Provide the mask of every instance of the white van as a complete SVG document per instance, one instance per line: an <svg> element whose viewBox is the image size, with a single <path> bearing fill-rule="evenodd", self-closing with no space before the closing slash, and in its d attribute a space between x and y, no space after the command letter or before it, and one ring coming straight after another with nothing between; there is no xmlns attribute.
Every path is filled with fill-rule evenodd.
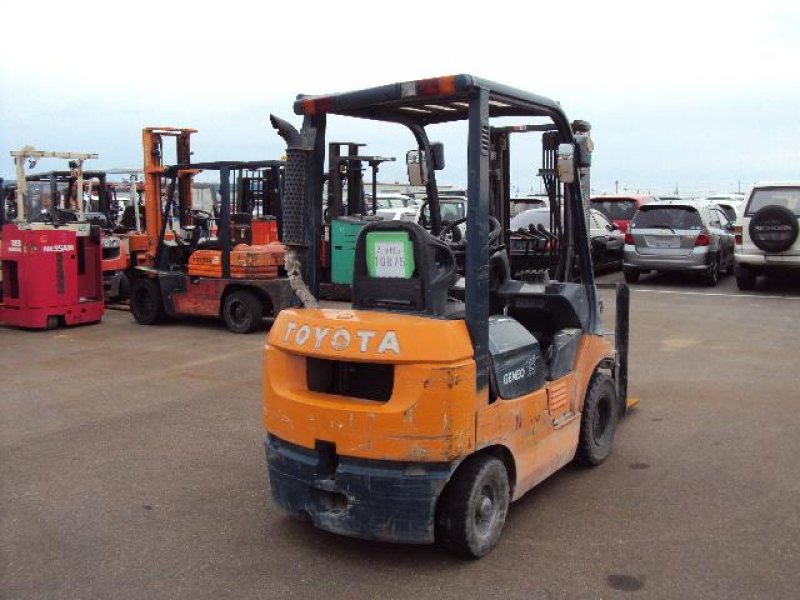
<svg viewBox="0 0 800 600"><path fill-rule="evenodd" d="M800 241L797 236L800 231L800 182L762 182L755 184L750 192L740 221L735 228L735 271L737 283L740 290L754 290L758 275L777 276L789 269L800 269Z"/></svg>

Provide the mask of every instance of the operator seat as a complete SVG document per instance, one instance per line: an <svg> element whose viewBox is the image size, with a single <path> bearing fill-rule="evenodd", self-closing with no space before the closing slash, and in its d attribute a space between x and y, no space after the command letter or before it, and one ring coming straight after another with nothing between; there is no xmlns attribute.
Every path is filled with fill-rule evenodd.
<svg viewBox="0 0 800 600"><path fill-rule="evenodd" d="M449 297L449 291L458 278L455 258L449 246L415 223L399 221L378 221L367 223L361 230L356 242L352 292L354 309L382 310L420 313L434 317L453 319L464 318L464 304Z"/></svg>
<svg viewBox="0 0 800 600"><path fill-rule="evenodd" d="M136 228L135 215L136 207L128 204L125 208L119 221L121 227L128 230L132 230ZM145 214L143 210L139 209L140 217L140 225L143 229L146 228Z"/></svg>

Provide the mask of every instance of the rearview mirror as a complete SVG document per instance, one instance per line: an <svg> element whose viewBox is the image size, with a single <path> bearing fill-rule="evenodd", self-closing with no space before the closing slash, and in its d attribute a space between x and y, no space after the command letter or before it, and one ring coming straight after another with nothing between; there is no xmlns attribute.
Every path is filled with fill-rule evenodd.
<svg viewBox="0 0 800 600"><path fill-rule="evenodd" d="M444 148L442 142L435 142L430 145L432 160L433 158L433 166L434 170L443 170L445 167L445 163Z"/></svg>
<svg viewBox="0 0 800 600"><path fill-rule="evenodd" d="M425 186L428 182L428 174L424 151L416 149L406 152L406 160L409 184L413 186Z"/></svg>
<svg viewBox="0 0 800 600"><path fill-rule="evenodd" d="M573 145L568 143L558 144L557 159L557 176L562 183L573 183L575 180L575 149Z"/></svg>

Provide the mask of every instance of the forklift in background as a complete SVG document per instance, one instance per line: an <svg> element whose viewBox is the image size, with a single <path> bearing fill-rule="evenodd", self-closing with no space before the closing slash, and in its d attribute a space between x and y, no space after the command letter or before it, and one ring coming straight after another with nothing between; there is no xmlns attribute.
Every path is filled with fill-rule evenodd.
<svg viewBox="0 0 800 600"><path fill-rule="evenodd" d="M189 128L157 127L147 127L142 130L143 163L144 183L144 210L142 214L136 202L126 207L120 222L127 231L121 235L127 242L130 268L128 274L131 283L137 267L154 265L161 228L162 210L166 192L164 159L167 140L173 140L175 149L175 164L189 164L191 160L190 140L196 130ZM192 173L185 172L177 183L177 194L181 204L181 213L177 217L182 219L181 224L191 224L192 218L187 211L192 208ZM172 241L172 231L168 230L166 240Z"/></svg>
<svg viewBox="0 0 800 600"><path fill-rule="evenodd" d="M361 538L408 543L439 542L456 553L475 558L487 554L499 540L510 504L573 459L585 465L599 465L610 455L619 417L628 409L627 384L628 296L624 283L618 288L614 342L604 336L592 267L580 174L589 166L588 146L582 145L558 102L466 74L392 84L370 89L325 96L298 96L293 109L304 118L301 130L272 117L287 144L286 185L283 236L287 263L305 262L289 276L303 307L284 310L273 324L265 350L263 412L268 473L272 497L284 510L325 530ZM399 220L370 223L361 228L355 247L352 309L320 309L315 297L319 286L318 247L326 126L330 115L381 121L410 129L418 143L418 161L408 161L409 174L425 181L431 216L431 230ZM505 191L500 198L490 184L491 120L504 117L533 118L554 133L558 143L544 154L552 163L564 214L555 270L537 281L520 281L512 276L498 205L511 202ZM425 128L431 124L466 121L468 137L468 199L465 240L454 242L441 222L435 172L443 162L443 148L431 145Z"/></svg>
<svg viewBox="0 0 800 600"><path fill-rule="evenodd" d="M255 330L266 317L274 317L291 303L292 291L283 273L284 249L277 239L277 227L274 212L280 213L279 177L283 163L279 161L242 162L224 161L218 162L179 164L145 172L151 184L146 187L146 229L148 238L155 238L152 258L146 256L147 264L137 256L131 295L131 310L137 322L149 326L166 318L194 316L222 318L231 332L248 333ZM216 172L220 179L218 213L192 208L192 178L200 172ZM162 179L166 189L164 202L153 201L159 197ZM157 214L153 209L154 205L160 208Z"/></svg>
<svg viewBox="0 0 800 600"><path fill-rule="evenodd" d="M81 200L74 222L37 221L27 214L28 188L25 167L26 161L32 168L41 158L58 158L70 161L71 172L75 179L77 190L83 191L83 161L97 158L97 154L39 151L29 145L18 151L12 151L16 169L16 207L13 222L8 222L4 213L0 218L2 224L2 239L0 253L4 283L0 300L0 321L16 326L35 329L51 329L62 323L66 326L100 322L104 311L102 272L102 228L88 221ZM5 213L6 204L4 200L0 212Z"/></svg>
<svg viewBox="0 0 800 600"><path fill-rule="evenodd" d="M127 300L130 290L130 286L126 273L129 266L128 253L120 236L115 233L115 220L117 216L115 206L115 185L107 180L107 171L83 171L83 190L79 192L75 175L72 171L55 171L36 173L27 176L28 186L32 183L45 184L49 186L49 205L36 215L31 215L31 221L50 223L61 225L78 221L82 212L84 220L103 229L102 265L104 296L107 302L118 302Z"/></svg>
<svg viewBox="0 0 800 600"><path fill-rule="evenodd" d="M328 149L327 197L326 207L323 213L323 228L320 258L321 276L320 297L332 299L350 299L355 242L362 227L367 223L382 220L376 216L377 204L377 176L381 163L395 161L394 157L360 155L359 151L365 144L350 142L329 142ZM365 167L371 170L371 200L367 201L365 197L364 174Z"/></svg>

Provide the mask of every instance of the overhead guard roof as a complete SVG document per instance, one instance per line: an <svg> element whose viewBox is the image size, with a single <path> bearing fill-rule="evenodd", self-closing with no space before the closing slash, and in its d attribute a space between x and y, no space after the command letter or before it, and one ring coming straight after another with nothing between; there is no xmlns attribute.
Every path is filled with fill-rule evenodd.
<svg viewBox="0 0 800 600"><path fill-rule="evenodd" d="M335 94L313 96L300 94L294 104L294 110L297 115L333 114L404 123L413 122L422 125L468 119L468 101L480 88L489 91L489 117L514 116L551 117L566 123L566 118L559 104L554 100L466 74L458 75L395 83L372 88Z"/></svg>
<svg viewBox="0 0 800 600"><path fill-rule="evenodd" d="M220 161L197 163L181 164L165 166L164 171L170 173L179 171L200 170L218 170L225 168L232 170L244 169L245 170L254 170L279 166L283 166L286 162L278 160L265 160L263 161Z"/></svg>

